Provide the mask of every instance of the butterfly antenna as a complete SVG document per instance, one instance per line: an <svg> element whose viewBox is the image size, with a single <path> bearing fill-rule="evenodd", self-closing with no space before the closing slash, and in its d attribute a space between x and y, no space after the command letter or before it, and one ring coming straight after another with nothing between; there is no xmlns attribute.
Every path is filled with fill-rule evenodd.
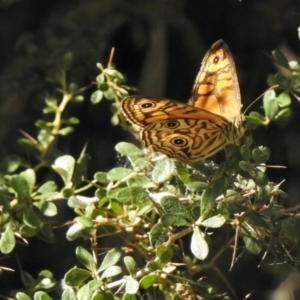
<svg viewBox="0 0 300 300"><path fill-rule="evenodd" d="M269 88L257 98L245 109L244 114L246 114L246 113L251 106L255 103L261 98L270 90L277 88L279 85L274 85Z"/></svg>

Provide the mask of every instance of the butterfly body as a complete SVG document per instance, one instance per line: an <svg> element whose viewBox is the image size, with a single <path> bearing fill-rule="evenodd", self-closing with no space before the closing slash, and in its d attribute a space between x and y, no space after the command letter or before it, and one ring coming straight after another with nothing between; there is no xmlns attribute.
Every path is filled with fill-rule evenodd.
<svg viewBox="0 0 300 300"><path fill-rule="evenodd" d="M208 158L229 144L237 144L245 129L243 116L240 112L241 105L239 88L233 60L229 50L225 43L220 40L214 44L203 59L202 66L194 84L191 97L188 104L183 103L163 98L148 98L140 96L136 96L128 97L123 100L121 105L124 115L134 124L142 128L140 136L146 147L150 146L155 150L163 153L170 157L189 163Z"/></svg>

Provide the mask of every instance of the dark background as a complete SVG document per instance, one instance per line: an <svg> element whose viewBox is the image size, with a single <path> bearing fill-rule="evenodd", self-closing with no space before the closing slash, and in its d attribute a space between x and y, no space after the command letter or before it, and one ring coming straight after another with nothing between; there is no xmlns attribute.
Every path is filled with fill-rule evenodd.
<svg viewBox="0 0 300 300"><path fill-rule="evenodd" d="M35 137L34 121L44 117L41 112L46 94L57 95L53 86L45 78L58 69L63 55L67 52L73 52L74 60L69 79L82 86L89 85L97 76L96 62L106 63L112 46L116 47L114 62L119 70L127 76L127 83L139 88L139 94L150 96L162 96L181 101L187 101L202 58L212 43L221 38L228 44L236 63L244 108L267 89L266 77L277 70L268 55L276 48L287 49L297 57L299 53L298 27L300 23L300 1L296 0L200 0L189 1L179 0L122 0L0 0L0 159L8 154L15 153L26 156L15 141L22 136L17 129L22 129ZM61 140L59 146L64 152L78 157L85 143L89 141L87 152L92 155L91 174L97 171L105 171L119 163L114 148L117 142L129 139L129 135L120 128L110 124L110 103L105 101L93 106L89 100L92 88L85 93L86 102L70 106L69 115L78 117L81 122L73 135ZM271 147L271 165L285 165L287 169L269 170L269 177L276 182L287 179L283 187L290 196L285 205L291 206L299 203L300 134L299 102L293 98L293 115L289 121L253 131L255 144ZM256 268L259 258L245 254L232 274L241 295L256 289L253 299L264 299L268 291L276 287L283 278L273 272ZM30 256L30 247L21 248L19 255L24 269L33 274L42 268L49 268L59 277L74 264L72 243L62 244L61 255L65 256L66 266L56 265L50 254L40 266L34 263L41 260ZM20 280L11 276L10 283L15 287L20 286ZM9 286L0 279L0 292ZM257 102L253 109L261 111L262 102ZM36 242L41 248L41 254L49 246Z"/></svg>

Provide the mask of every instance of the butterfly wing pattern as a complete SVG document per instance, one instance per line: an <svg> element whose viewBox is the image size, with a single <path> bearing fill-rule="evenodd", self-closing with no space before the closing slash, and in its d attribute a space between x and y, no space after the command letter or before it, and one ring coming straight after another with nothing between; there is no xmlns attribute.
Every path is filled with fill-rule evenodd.
<svg viewBox="0 0 300 300"><path fill-rule="evenodd" d="M163 98L148 98L140 96L133 96L125 98L121 103L121 107L124 114L132 123L142 128L140 137L146 147L151 147L156 151L161 152L172 158L177 159L186 163L191 163L208 158L222 149L228 144L236 144L245 131L244 124L244 119L240 112L241 104L239 89L233 59L228 48L224 42L219 39L209 50L202 61L202 65L192 90L192 95L188 104L183 103Z"/></svg>

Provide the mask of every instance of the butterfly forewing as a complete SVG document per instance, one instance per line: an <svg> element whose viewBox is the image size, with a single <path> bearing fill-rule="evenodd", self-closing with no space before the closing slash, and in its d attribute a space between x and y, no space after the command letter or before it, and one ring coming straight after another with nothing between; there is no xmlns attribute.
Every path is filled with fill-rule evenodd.
<svg viewBox="0 0 300 300"><path fill-rule="evenodd" d="M124 99L121 105L122 110L129 120L133 123L143 128L148 125L157 122L170 119L182 118L187 119L194 119L211 120L215 122L223 125L227 123L226 119L220 116L198 108L176 101L163 98L149 98L138 96L132 96Z"/></svg>
<svg viewBox="0 0 300 300"><path fill-rule="evenodd" d="M228 144L236 144L243 134L245 130L244 123L244 117L240 114L241 104L240 93L233 59L227 45L221 40L215 43L204 57L201 68L194 85L189 103L189 105L179 102L163 98L148 98L140 96L134 96L125 98L121 104L121 108L125 116L134 124L141 127L141 139L147 147L151 146L155 150L164 153L168 156L189 163L208 158L223 148Z"/></svg>
<svg viewBox="0 0 300 300"><path fill-rule="evenodd" d="M234 61L232 56L225 42L221 40L214 43L206 54L202 62L201 67L194 84L189 102L190 105L230 118L234 117L240 114L241 106L241 100L239 86Z"/></svg>

